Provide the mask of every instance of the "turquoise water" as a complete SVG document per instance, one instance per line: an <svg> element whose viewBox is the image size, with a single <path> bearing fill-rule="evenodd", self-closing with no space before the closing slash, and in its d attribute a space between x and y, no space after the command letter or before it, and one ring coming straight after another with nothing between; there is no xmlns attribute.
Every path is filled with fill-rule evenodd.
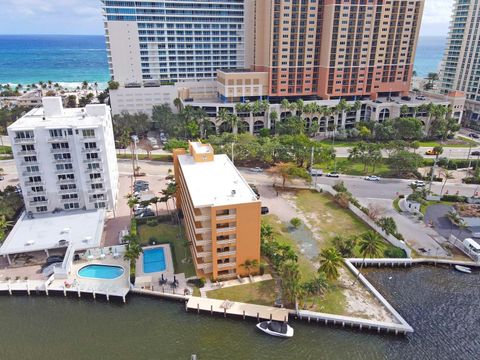
<svg viewBox="0 0 480 360"><path fill-rule="evenodd" d="M35 82L52 80L53 82L78 83L83 81L105 83L109 80L109 73L104 36L41 35L0 35L0 83L16 83L29 84ZM442 57L446 39L442 37L421 37L419 43L414 67L419 76L425 76L430 72L437 72Z"/></svg>
<svg viewBox="0 0 480 360"><path fill-rule="evenodd" d="M29 84L48 80L61 83L72 83L85 81L103 83L109 81L109 74L105 41L104 36L41 35L0 35L0 83L14 83Z"/></svg>
<svg viewBox="0 0 480 360"><path fill-rule="evenodd" d="M83 277L101 279L114 279L119 277L124 274L124 269L118 266L100 265L87 265L78 271L79 276Z"/></svg>
<svg viewBox="0 0 480 360"><path fill-rule="evenodd" d="M417 71L417 75L421 77L425 77L431 72L438 72L439 68L443 55L446 44L446 38L441 36L438 37L434 36L423 36L425 37L420 37L418 46L414 65L414 69Z"/></svg>
<svg viewBox="0 0 480 360"><path fill-rule="evenodd" d="M143 269L144 273L149 273L165 271L166 266L164 250L161 246L160 248L150 249L143 251Z"/></svg>

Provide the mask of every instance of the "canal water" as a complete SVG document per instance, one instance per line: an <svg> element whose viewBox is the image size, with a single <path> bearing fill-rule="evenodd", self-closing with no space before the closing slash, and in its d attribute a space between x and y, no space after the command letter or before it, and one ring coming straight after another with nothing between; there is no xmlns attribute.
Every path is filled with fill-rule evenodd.
<svg viewBox="0 0 480 360"><path fill-rule="evenodd" d="M432 267L418 267L405 270L369 270L367 275L415 329L416 333L406 336L398 336L346 330L293 321L296 337L286 340L274 338L258 333L254 328L255 322L186 313L181 303L130 295L127 304L86 299L38 296L0 296L0 359L188 359L195 353L198 360L225 359L369 359L478 359L480 352L480 303L479 274L464 275L449 269L436 269Z"/></svg>

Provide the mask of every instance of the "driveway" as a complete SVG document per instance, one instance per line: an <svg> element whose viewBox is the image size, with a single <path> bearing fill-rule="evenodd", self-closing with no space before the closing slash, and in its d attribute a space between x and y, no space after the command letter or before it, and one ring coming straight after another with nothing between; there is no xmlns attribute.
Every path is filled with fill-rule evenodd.
<svg viewBox="0 0 480 360"><path fill-rule="evenodd" d="M396 222L398 231L404 236L406 243L414 249L420 254L431 256L447 256L449 255L440 244L446 242L446 239L441 236L433 229L429 227L423 222L398 213L393 207L392 200L388 199L368 198L359 198L360 203L365 207L375 207L382 210L381 217L392 217Z"/></svg>
<svg viewBox="0 0 480 360"><path fill-rule="evenodd" d="M444 237L448 239L452 233L456 237L462 240L472 236L470 230L466 229L461 229L456 225L451 223L446 214L453 208L451 206L440 204L436 205L428 206L425 216L425 224L432 224L436 231Z"/></svg>

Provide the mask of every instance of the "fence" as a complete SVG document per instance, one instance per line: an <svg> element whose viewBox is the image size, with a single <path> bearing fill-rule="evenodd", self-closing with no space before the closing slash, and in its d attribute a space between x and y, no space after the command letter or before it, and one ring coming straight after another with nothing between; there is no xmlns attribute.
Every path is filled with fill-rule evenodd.
<svg viewBox="0 0 480 360"><path fill-rule="evenodd" d="M474 261L476 262L480 262L480 254L479 254L475 252L470 248L465 245L462 241L453 235L450 235L448 241L464 253Z"/></svg>
<svg viewBox="0 0 480 360"><path fill-rule="evenodd" d="M387 234L369 217L358 208L354 205L350 203L348 207L350 211L351 211L365 223L373 229L383 237L387 241L391 244L405 251L407 257L411 257L411 249L407 246L405 242L398 239L392 235ZM327 192L333 196L334 196L338 193L329 185L321 184L317 184L316 187L317 190Z"/></svg>

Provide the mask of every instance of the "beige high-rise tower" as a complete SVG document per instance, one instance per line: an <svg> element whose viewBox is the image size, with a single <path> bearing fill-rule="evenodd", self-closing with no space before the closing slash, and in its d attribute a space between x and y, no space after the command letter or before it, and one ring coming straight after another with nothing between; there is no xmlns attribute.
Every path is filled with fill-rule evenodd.
<svg viewBox="0 0 480 360"><path fill-rule="evenodd" d="M404 95L408 94L424 4L424 0L399 0L393 1L371 0L289 0L249 0L246 5L246 27L249 31L246 35L246 63L258 71L265 71L269 73L269 97L312 97L326 99L345 97L357 98L368 97L375 99L380 95Z"/></svg>

